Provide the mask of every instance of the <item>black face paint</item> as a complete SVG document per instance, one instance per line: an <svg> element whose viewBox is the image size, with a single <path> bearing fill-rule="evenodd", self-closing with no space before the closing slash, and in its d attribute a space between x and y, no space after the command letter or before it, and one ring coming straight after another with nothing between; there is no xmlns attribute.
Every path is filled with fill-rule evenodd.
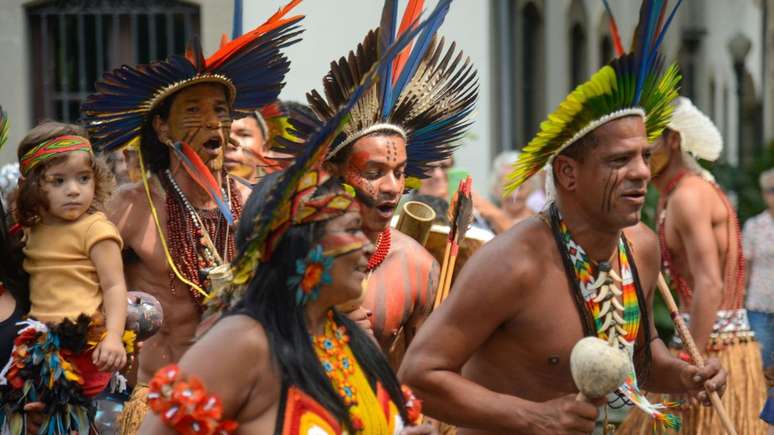
<svg viewBox="0 0 774 435"><path fill-rule="evenodd" d="M612 169L610 169L607 179L606 179L603 191L603 201L601 205L601 209L602 213L610 213L612 206L612 197L617 187L620 182L618 173Z"/></svg>
<svg viewBox="0 0 774 435"><path fill-rule="evenodd" d="M392 163L397 161L397 152L396 145L395 141L391 140L390 139L387 143L387 160Z"/></svg>

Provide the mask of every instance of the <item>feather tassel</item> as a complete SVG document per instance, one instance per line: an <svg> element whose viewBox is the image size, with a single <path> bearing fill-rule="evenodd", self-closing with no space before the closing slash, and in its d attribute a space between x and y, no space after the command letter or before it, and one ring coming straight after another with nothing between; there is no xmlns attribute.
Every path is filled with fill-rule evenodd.
<svg viewBox="0 0 774 435"><path fill-rule="evenodd" d="M233 216L231 212L230 207L224 198L220 187L208 168L192 148L187 144L179 142L170 146L170 147L181 162L185 170L191 177L216 203L219 209L229 225L233 224Z"/></svg>

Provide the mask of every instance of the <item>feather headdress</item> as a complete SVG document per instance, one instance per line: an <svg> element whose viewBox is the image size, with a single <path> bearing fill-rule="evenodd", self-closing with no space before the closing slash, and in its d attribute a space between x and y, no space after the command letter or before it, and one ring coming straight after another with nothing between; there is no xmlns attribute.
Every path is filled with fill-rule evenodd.
<svg viewBox="0 0 774 435"><path fill-rule="evenodd" d="M371 132L387 129L402 135L406 141L408 158L406 172L409 177L424 178L429 164L449 157L471 123L469 116L474 109L478 91L476 71L468 59L451 44L447 50L444 40L435 36L448 11L451 0L440 0L425 28L391 63L390 67L382 70L378 79L379 85L368 90L354 104L327 156L331 158L343 148ZM350 98L363 76L398 38L413 28L424 4L423 0L410 0L398 27L398 0L385 0L379 29L370 31L354 51L332 63L329 73L323 79L324 97L316 89L307 94L309 105L323 122L331 119ZM303 121L298 130L304 133Z"/></svg>
<svg viewBox="0 0 774 435"><path fill-rule="evenodd" d="M682 0L678 1L667 17L668 0L644 0L641 7L639 21L630 54L617 53L618 57L591 76L590 80L580 85L568 95L540 126L539 132L524 148L520 158L514 165L506 191L511 192L553 160L555 156L593 130L608 122L627 116L635 115L644 117L648 139L652 141L658 137L669 121L673 108L671 102L677 97L680 78L676 65L665 66L664 58L659 52L662 41ZM622 50L615 23L611 15L611 26L614 30L616 51ZM610 11L609 6L605 0L606 9Z"/></svg>
<svg viewBox="0 0 774 435"><path fill-rule="evenodd" d="M722 135L712 121L696 107L692 103L688 98L678 97L673 104L674 110L670 121L667 126L671 130L678 132L681 138L681 150L699 159L710 161L715 161L719 157L723 147Z"/></svg>
<svg viewBox="0 0 774 435"><path fill-rule="evenodd" d="M289 69L289 61L279 50L297 41L301 31L297 24L304 16L285 17L302 0L293 0L257 28L225 44L209 58L203 58L201 45L196 37L190 44L184 56L174 55L163 61L134 66L123 66L105 74L96 85L96 93L89 96L82 106L85 124L97 149L109 151L123 147L139 145L141 131L152 111L167 97L189 86L200 83L221 83L227 90L228 101L234 111L249 113L276 99L284 84L283 80Z"/></svg>
<svg viewBox="0 0 774 435"><path fill-rule="evenodd" d="M284 84L283 80L289 69L289 61L279 50L297 41L301 31L297 24L304 16L285 17L302 0L293 0L257 28L229 42L224 42L217 52L205 60L198 38L192 40L184 56L174 55L165 60L133 67L125 65L104 75L96 85L96 93L89 96L82 106L84 123L97 150L108 151L128 147L139 148L142 131L153 112L166 98L187 87L202 83L216 83L224 86L230 108L236 112L249 113L276 99ZM216 203L229 224L233 222L230 208L219 186L197 154L186 143L175 143L170 146L188 174Z"/></svg>
<svg viewBox="0 0 774 435"><path fill-rule="evenodd" d="M330 218L337 209L342 213L354 202L355 191L351 189L334 197L321 199L314 196L314 190L329 177L320 168L335 141L347 127L351 115L357 103L374 89L380 87L386 71L391 68L392 61L417 33L427 29L430 24L436 21L441 12L436 9L425 21L406 31L382 51L380 57L372 60L354 82L346 100L307 138L303 151L283 173L272 190L260 213L254 220L254 230L237 257L230 265L234 284L241 285L249 280L259 262L268 260L284 234L291 225L304 223L316 220L315 215Z"/></svg>

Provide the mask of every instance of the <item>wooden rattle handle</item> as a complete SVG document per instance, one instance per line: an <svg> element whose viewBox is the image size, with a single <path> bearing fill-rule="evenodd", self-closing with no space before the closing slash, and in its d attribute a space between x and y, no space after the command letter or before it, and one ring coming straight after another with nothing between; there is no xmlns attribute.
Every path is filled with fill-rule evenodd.
<svg viewBox="0 0 774 435"><path fill-rule="evenodd" d="M684 346L687 350L692 359L699 368L704 367L705 362L693 339L688 328L679 312L677 305L664 279L663 274L659 273L658 280L658 288L664 301L666 304L675 325L677 331L682 340ZM708 390L707 393L712 404L719 416L724 427L729 434L733 435L737 435L735 428L717 392Z"/></svg>

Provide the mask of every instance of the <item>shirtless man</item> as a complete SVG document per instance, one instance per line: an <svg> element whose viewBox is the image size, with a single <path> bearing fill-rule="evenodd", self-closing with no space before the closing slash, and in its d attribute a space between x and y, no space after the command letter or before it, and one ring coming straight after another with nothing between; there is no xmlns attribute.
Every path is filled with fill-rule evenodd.
<svg viewBox="0 0 774 435"><path fill-rule="evenodd" d="M199 301L192 296L193 289L176 277L170 278L172 273L162 246L143 184L135 183L119 190L108 209L110 219L118 226L127 249L131 250L126 263L126 275L129 288L145 291L157 298L164 308L165 320L161 330L144 344L139 360L138 382L145 383L160 368L169 363L178 360L189 346L200 319L201 310ZM188 137L188 143L200 156L219 184L227 188L222 172L224 148L226 144L230 125L220 121L227 120L230 112L223 88L215 84L199 84L184 89L171 97L168 115L156 114L153 118L153 130L161 143L181 141ZM218 211L214 201L188 174L172 151L168 152L169 169L175 182L195 210ZM158 175L167 169L159 162L150 183L153 202L162 230L169 228L166 191L159 181ZM249 190L241 183L232 183L233 194L241 205L249 194ZM186 113L198 113L205 128L190 128L185 126ZM223 239L224 234L209 234L212 239ZM170 252L175 260L180 260L176 252ZM233 245L233 230L228 240Z"/></svg>
<svg viewBox="0 0 774 435"><path fill-rule="evenodd" d="M292 39L302 16L285 17L291 8L286 8L261 26L269 31L253 31L225 45L206 60L196 39L191 43L185 57L178 56L136 67L124 66L105 75L82 108L91 137L100 148L110 150L130 145L139 147L144 169L143 182L125 186L117 193L108 209L110 217L117 225L124 241L127 283L130 288L145 291L156 297L164 309L165 319L161 330L145 343L139 357L138 382L121 418L121 433L134 434L147 408L145 402L147 389L144 385L158 369L179 359L190 345L200 319L209 282L208 271L233 259L235 252L234 231L228 220L237 221L249 189L227 176L223 163L233 112L248 113L276 99L290 64L278 49L296 41ZM239 98L252 92L262 97Z"/></svg>
<svg viewBox="0 0 774 435"><path fill-rule="evenodd" d="M713 161L721 155L722 136L713 123L686 98L676 99L674 113L667 128L657 141L651 164L653 183L660 191L660 199L657 213L661 255L672 286L679 296L681 306L698 349L719 358L729 370L729 391L723 399L739 434L764 434L767 428L756 416L765 402L766 392L758 343L748 339L751 331L744 304L745 283L740 230L735 212L725 195L708 172L698 165L696 158ZM709 433L720 424L719 417L710 409L694 406L686 411L683 434ZM651 433L648 422L635 423L631 416L623 428L625 433L642 433ZM685 351L680 357L690 360Z"/></svg>
<svg viewBox="0 0 774 435"><path fill-rule="evenodd" d="M440 62L443 56L464 58L461 53L454 53L454 44L446 51L435 39L425 44L416 44L401 54L402 61L395 63L364 96L364 101L353 108L339 136L334 140L326 157L328 172L341 177L357 191L362 210L364 231L377 248L369 261L369 274L363 307L372 312L371 325L381 348L388 353L393 368L397 368L407 345L431 310L440 269L432 255L410 237L390 228L390 222L409 178L419 187L419 179L426 177L433 163L447 159L470 125L468 117L475 104L477 93L475 68L464 62ZM373 66L380 42L396 37L385 32L398 32L397 12L398 2L385 0L381 22L387 26L368 33L356 51L336 61L324 80L324 96L314 90L307 95L309 105L319 120L328 120L346 101L361 76ZM439 2L433 12L433 26L441 25L450 2ZM401 22L405 25L417 20L419 8L406 8ZM438 28L424 30L433 35Z"/></svg>
<svg viewBox="0 0 774 435"><path fill-rule="evenodd" d="M405 188L405 172L407 153L405 139L391 131L375 132L361 138L341 151L330 163L329 168L358 190L365 234L378 247L370 262L371 269L363 305L371 313L371 326L382 349L389 354L392 367L397 369L406 347L423 321L429 315L438 281L439 267L433 256L413 239L394 229L389 228L392 216ZM384 256L380 264L377 258Z"/></svg>
<svg viewBox="0 0 774 435"><path fill-rule="evenodd" d="M591 433L598 411L591 403L575 401L577 391L570 374L569 355L575 343L584 336L582 323L554 236L544 217L532 217L483 246L468 262L458 278L450 298L426 324L407 353L400 375L422 398L428 415L456 425L475 429L459 429L458 434L528 433L532 434ZM577 143L555 158L553 169L556 177L558 209L572 236L594 262L610 260L622 231L632 246L632 263L636 263L646 307L651 305L659 267L658 244L655 235L638 222L650 173L647 164L650 152L641 117L630 116L609 122L590 133L589 141ZM726 379L715 359L703 371L673 357L657 337L651 316L642 316L648 319L637 339L635 361L649 348L652 360L643 386L655 391L698 392L706 379L708 388L720 390ZM620 266L617 259L610 263L615 271Z"/></svg>
<svg viewBox="0 0 774 435"><path fill-rule="evenodd" d="M648 165L652 147L647 138L657 138L668 121L680 79L675 66L647 65L647 61L659 58L658 45L641 44L637 41L660 41L667 28L640 21L638 28L653 32L636 35L633 53L623 53L576 88L540 126L539 134L523 149L510 177L509 191L513 191L547 166L549 206L537 216L522 221L481 248L463 267L449 298L418 332L398 375L424 402L424 410L429 416L460 427L458 434L587 434L593 431L601 402L578 401L569 363L571 349L584 336L596 336L628 354L632 360L627 380L608 401L646 403L642 391L693 393L708 405L707 391L723 392L726 376L715 358L701 369L672 356L657 336L650 312L660 265L657 237L639 221L650 173ZM669 426L675 426L675 416L662 416ZM650 20L654 13L641 13L640 20ZM650 415L662 413L644 406Z"/></svg>

